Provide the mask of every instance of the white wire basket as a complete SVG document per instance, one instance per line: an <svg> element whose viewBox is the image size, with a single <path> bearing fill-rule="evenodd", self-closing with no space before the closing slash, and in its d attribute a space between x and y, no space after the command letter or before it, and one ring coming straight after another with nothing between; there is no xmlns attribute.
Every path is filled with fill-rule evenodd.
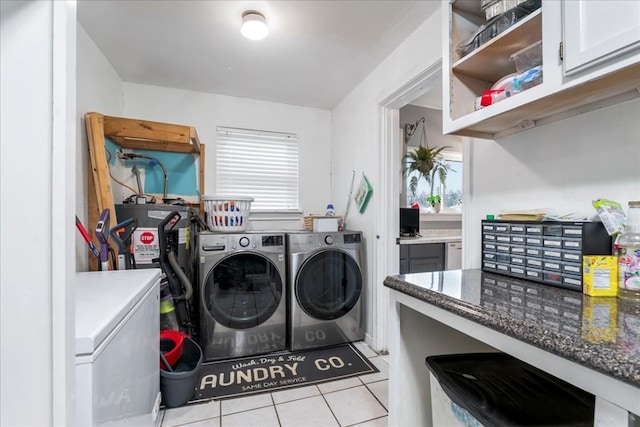
<svg viewBox="0 0 640 427"><path fill-rule="evenodd" d="M207 224L212 231L225 232L233 232L245 230L248 224L253 198L223 196L202 196Z"/></svg>

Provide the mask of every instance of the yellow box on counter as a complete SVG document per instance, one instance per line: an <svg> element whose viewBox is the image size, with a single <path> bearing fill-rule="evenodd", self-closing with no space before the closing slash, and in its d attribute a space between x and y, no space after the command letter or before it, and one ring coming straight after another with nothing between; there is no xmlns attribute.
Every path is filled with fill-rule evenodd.
<svg viewBox="0 0 640 427"><path fill-rule="evenodd" d="M618 292L618 258L615 256L591 255L585 255L583 258L583 293L592 296L617 296Z"/></svg>
<svg viewBox="0 0 640 427"><path fill-rule="evenodd" d="M583 317L582 338L588 341L597 343L602 342L616 342L617 338L617 309L618 299L614 297L585 297L583 303Z"/></svg>

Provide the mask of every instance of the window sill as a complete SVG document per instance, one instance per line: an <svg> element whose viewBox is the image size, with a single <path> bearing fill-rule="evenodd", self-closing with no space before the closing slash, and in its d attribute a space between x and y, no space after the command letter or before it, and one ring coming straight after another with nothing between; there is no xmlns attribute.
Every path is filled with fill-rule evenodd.
<svg viewBox="0 0 640 427"><path fill-rule="evenodd" d="M420 221L462 221L462 214L458 213L439 213L420 213Z"/></svg>
<svg viewBox="0 0 640 427"><path fill-rule="evenodd" d="M249 219L251 221L296 221L302 219L303 212L299 211L251 211Z"/></svg>

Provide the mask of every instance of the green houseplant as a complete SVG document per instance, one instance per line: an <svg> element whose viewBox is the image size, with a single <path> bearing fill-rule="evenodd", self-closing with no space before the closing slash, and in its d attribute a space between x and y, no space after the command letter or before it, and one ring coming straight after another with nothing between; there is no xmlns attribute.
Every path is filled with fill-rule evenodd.
<svg viewBox="0 0 640 427"><path fill-rule="evenodd" d="M441 204L441 196L439 195L431 195L426 198L427 203L432 207L435 213L439 213L440 212Z"/></svg>
<svg viewBox="0 0 640 427"><path fill-rule="evenodd" d="M405 173L408 175L417 171L417 175L412 176L408 187L414 196L420 179L425 179L430 185L430 197L434 197L434 182L437 173L441 183L445 183L447 174L450 168L443 159L441 153L444 149L451 148L448 146L436 147L429 147L424 145L420 145L413 151L406 154L403 158L403 162L405 166Z"/></svg>
<svg viewBox="0 0 640 427"><path fill-rule="evenodd" d="M431 195L433 196L429 196L426 198L427 202L428 203L433 207L437 206L435 205L441 203L441 196L439 195Z"/></svg>

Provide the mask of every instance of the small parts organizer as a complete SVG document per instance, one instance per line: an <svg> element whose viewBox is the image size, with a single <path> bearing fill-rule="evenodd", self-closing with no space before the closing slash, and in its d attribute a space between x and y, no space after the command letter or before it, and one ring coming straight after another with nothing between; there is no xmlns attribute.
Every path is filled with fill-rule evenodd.
<svg viewBox="0 0 640 427"><path fill-rule="evenodd" d="M582 292L582 255L610 255L613 242L601 222L517 221L495 220L482 220L482 270L544 283Z"/></svg>
<svg viewBox="0 0 640 427"><path fill-rule="evenodd" d="M225 196L221 197L215 196L203 196L204 209L206 216L207 224L212 231L227 232L233 232L245 230L249 220L251 205L253 198L233 197Z"/></svg>

